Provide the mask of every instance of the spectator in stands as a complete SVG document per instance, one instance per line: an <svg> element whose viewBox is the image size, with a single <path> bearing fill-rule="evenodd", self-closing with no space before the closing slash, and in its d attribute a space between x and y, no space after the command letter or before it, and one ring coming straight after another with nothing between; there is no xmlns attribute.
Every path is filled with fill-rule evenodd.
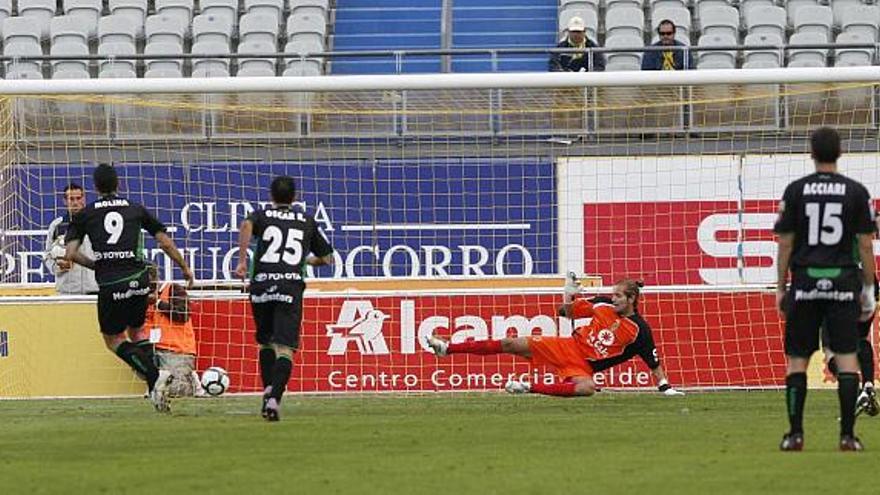
<svg viewBox="0 0 880 495"><path fill-rule="evenodd" d="M85 195L83 187L79 184L71 182L63 190L63 198L67 211L64 215L57 217L50 223L45 244L44 264L55 277L56 290L60 294L98 294L98 287L93 270L61 258L65 255L65 238L72 216L82 210L85 206ZM87 257L94 260L94 254L89 238L85 236L79 250Z"/></svg>
<svg viewBox="0 0 880 495"><path fill-rule="evenodd" d="M199 377L195 370L196 344L193 326L190 313L190 303L186 289L182 285L171 282L159 285L157 266L151 263L148 267L151 293L149 293L145 329L149 334L149 340L154 343L156 363L159 369L171 372L172 380L168 387L170 397L205 396L206 394L201 387Z"/></svg>
<svg viewBox="0 0 880 495"><path fill-rule="evenodd" d="M686 51L682 49L671 49L659 51L646 51L642 59L641 70L685 70L694 68L694 64L693 59L689 52L685 58ZM659 41L651 46L680 47L686 46L685 44L675 39L676 27L674 23L668 19L663 19L658 26Z"/></svg>
<svg viewBox="0 0 880 495"><path fill-rule="evenodd" d="M588 57L587 48L595 48L599 46L587 37L585 31L585 24L582 18L576 16L571 18L567 26L567 36L557 44L556 48L574 48L583 49L584 53L552 53L549 63L549 70L556 72L567 71L571 72L604 71L605 67L604 57L601 53L593 52L592 57Z"/></svg>

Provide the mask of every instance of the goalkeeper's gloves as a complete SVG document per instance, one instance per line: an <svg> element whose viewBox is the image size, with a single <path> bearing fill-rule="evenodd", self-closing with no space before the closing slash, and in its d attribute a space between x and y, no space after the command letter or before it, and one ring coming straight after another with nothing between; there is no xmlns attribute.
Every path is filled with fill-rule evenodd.
<svg viewBox="0 0 880 495"><path fill-rule="evenodd" d="M666 396L684 396L685 393L674 388L665 380L661 380L658 385L658 390Z"/></svg>
<svg viewBox="0 0 880 495"><path fill-rule="evenodd" d="M564 303L568 304L572 302L575 296L576 296L580 293L581 289L580 283L577 276L574 272L568 272L565 283L564 288Z"/></svg>
<svg viewBox="0 0 880 495"><path fill-rule="evenodd" d="M862 321L866 321L874 311L877 303L875 297L876 296L874 284L864 284L862 288L861 297L861 305Z"/></svg>

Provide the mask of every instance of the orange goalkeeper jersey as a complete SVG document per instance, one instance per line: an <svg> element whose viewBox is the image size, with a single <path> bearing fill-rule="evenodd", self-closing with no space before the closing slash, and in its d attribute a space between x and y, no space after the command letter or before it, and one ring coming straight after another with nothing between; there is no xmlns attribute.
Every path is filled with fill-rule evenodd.
<svg viewBox="0 0 880 495"><path fill-rule="evenodd" d="M184 322L175 322L167 315L155 309L154 305L148 305L145 327L149 331L156 348L159 349L178 353L196 355L196 345L193 325L191 319ZM169 302L172 296L172 284L166 284L160 289L158 297L160 301Z"/></svg>
<svg viewBox="0 0 880 495"><path fill-rule="evenodd" d="M577 328L572 336L580 345L588 360L598 360L617 356L624 352L625 347L635 341L639 331L639 327L633 320L619 315L612 304L602 302L594 303L584 299L577 299L572 303L571 314L572 319L583 318L592 318L589 326Z"/></svg>

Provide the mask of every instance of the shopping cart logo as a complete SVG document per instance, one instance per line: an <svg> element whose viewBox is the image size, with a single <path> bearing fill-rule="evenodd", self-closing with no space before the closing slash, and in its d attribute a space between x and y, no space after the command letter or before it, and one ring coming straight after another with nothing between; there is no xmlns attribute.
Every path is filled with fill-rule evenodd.
<svg viewBox="0 0 880 495"><path fill-rule="evenodd" d="M9 353L9 346L8 331L0 331L0 358L4 357L8 357Z"/></svg>

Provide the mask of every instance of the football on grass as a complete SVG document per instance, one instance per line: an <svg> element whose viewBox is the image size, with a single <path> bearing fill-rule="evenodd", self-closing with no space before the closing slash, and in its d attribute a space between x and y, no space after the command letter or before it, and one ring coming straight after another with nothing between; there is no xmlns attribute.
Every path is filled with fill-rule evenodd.
<svg viewBox="0 0 880 495"><path fill-rule="evenodd" d="M229 377L225 369L218 367L210 367L202 373L201 384L206 393L212 396L220 396L227 390L230 384Z"/></svg>

